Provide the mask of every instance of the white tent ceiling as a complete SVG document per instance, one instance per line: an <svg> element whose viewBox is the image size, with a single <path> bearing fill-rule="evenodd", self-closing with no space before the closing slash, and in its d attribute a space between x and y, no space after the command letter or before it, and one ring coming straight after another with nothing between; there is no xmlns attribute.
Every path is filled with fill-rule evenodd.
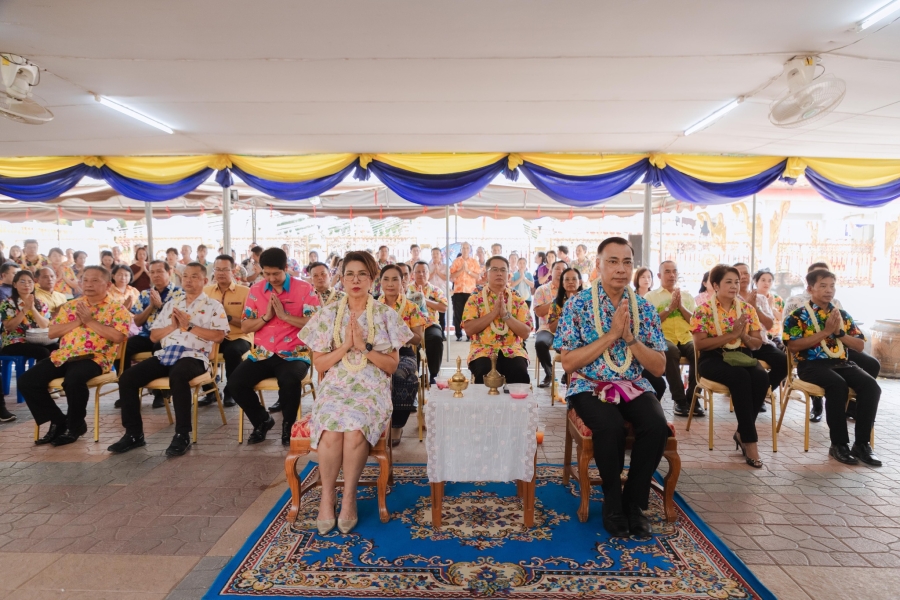
<svg viewBox="0 0 900 600"><path fill-rule="evenodd" d="M118 0L6 0L0 4L0 50L24 55L46 69L35 95L57 115L51 123L33 127L0 119L0 155L57 155L205 153L283 154L329 152L511 151L596 151L766 154L853 157L900 157L900 23L892 22L900 12L861 34L851 29L888 0L756 0L752 2L700 0L567 1L501 0L418 1L176 0L125 2ZM787 58L806 53L821 54L827 71L847 81L847 96L835 113L804 129L777 129L767 121L768 104L787 89L778 77ZM170 125L177 133L169 136L96 104L89 92L105 95ZM705 131L684 138L680 132L735 97L754 92L754 96Z"/></svg>

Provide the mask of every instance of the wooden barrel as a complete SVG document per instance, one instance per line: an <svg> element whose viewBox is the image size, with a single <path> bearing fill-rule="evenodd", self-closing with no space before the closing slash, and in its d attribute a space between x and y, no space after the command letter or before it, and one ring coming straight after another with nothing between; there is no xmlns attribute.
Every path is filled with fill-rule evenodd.
<svg viewBox="0 0 900 600"><path fill-rule="evenodd" d="M874 357L880 361L881 365L880 377L900 378L900 320L876 320L872 330L872 349Z"/></svg>

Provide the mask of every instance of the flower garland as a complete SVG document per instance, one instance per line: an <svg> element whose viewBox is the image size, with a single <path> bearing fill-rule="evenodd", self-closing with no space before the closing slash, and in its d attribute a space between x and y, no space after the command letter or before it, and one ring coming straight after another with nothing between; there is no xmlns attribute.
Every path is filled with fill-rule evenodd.
<svg viewBox="0 0 900 600"><path fill-rule="evenodd" d="M348 305L349 296L345 296L339 301L333 332L333 337L336 347L340 347L343 343L341 336L341 330L343 317ZM373 344L375 337L374 310L374 300L371 295L367 295L366 308L366 317L368 329L367 339L367 343ZM342 362L346 369L351 372L358 372L364 369L369 361L364 355L359 363L352 363L349 359L346 353L342 358Z"/></svg>
<svg viewBox="0 0 900 600"><path fill-rule="evenodd" d="M820 346L829 358L839 358L844 355L844 346L842 342L839 338L835 338L837 346L837 350L833 351L827 346L825 339L820 341ZM817 334L821 331L816 314L813 310L810 301L807 301L804 306L810 316L813 327ZM844 329L844 324L842 316L839 331ZM835 308L834 310L839 310Z"/></svg>
<svg viewBox="0 0 900 600"><path fill-rule="evenodd" d="M504 322L498 327L493 319L490 324L490 328L496 335L501 337L509 333L509 326ZM489 289L486 284L482 289L481 295L483 303L489 313L492 309L490 306L488 293ZM512 295L508 290L504 290L507 296L507 314L511 316L513 313L513 306Z"/></svg>
<svg viewBox="0 0 900 600"><path fill-rule="evenodd" d="M626 347L625 351L626 355L625 362L621 365L617 365L613 360L608 347L604 352L603 357L606 365L614 372L620 375L624 374L630 367L633 361L633 353L630 347ZM636 293L626 286L625 293L629 299L629 306L632 324L633 334L637 340L639 334L640 321L636 318L638 315L638 305ZM596 285L591 286L593 312L595 328L598 332L606 333L602 326L602 322L599 310L599 289L602 285L600 281L595 281Z"/></svg>
<svg viewBox="0 0 900 600"><path fill-rule="evenodd" d="M719 306L716 294L712 294L712 307L714 325L717 337L723 336L722 326L719 317ZM737 319L742 316L741 301L738 297L734 299ZM739 339L735 341L724 345L725 348L731 350L735 349L741 346L741 340Z"/></svg>

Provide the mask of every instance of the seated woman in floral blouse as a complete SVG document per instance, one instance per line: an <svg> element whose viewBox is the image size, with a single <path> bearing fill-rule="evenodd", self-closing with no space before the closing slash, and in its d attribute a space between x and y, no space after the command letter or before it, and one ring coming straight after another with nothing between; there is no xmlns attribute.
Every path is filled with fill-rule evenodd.
<svg viewBox="0 0 900 600"><path fill-rule="evenodd" d="M2 323L0 355L26 356L38 361L48 357L55 346L48 346L26 341L26 331L35 328L47 328L49 324L49 307L36 298L34 293L35 285L34 277L30 271L18 271L13 279L11 296L0 304L0 319ZM10 421L17 418L5 408L5 401L0 390L0 422Z"/></svg>

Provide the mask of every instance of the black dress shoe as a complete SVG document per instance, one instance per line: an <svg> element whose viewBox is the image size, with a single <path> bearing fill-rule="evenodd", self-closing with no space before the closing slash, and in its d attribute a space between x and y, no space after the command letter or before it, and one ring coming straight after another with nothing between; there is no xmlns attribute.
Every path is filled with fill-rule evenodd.
<svg viewBox="0 0 900 600"><path fill-rule="evenodd" d="M236 405L236 403L233 398L229 395L226 394L223 399L223 406L226 407L232 407Z"/></svg>
<svg viewBox="0 0 900 600"><path fill-rule="evenodd" d="M152 404L152 408L161 408L165 406L163 392L159 390L154 390L153 395L154 399Z"/></svg>
<svg viewBox="0 0 900 600"><path fill-rule="evenodd" d="M119 453L123 453L139 447L145 446L145 439L143 434L137 435L138 436L126 433L119 441L109 446L108 451L119 454Z"/></svg>
<svg viewBox="0 0 900 600"><path fill-rule="evenodd" d="M878 467L882 466L882 462L873 451L869 443L860 443L858 442L853 444L851 451L852 456L857 458L860 461L870 466Z"/></svg>
<svg viewBox="0 0 900 600"><path fill-rule="evenodd" d="M6 407L2 400L0 400L0 422L8 422L13 421L17 419L16 415L10 412Z"/></svg>
<svg viewBox="0 0 900 600"><path fill-rule="evenodd" d="M197 402L198 406L207 406L216 402L216 398L214 393L210 392Z"/></svg>
<svg viewBox="0 0 900 600"><path fill-rule="evenodd" d="M114 404L114 408L121 408L122 406L122 401L121 399L117 399Z"/></svg>
<svg viewBox="0 0 900 600"><path fill-rule="evenodd" d="M685 403L675 403L674 405L673 412L675 416L684 417L689 417L690 408L689 404Z"/></svg>
<svg viewBox="0 0 900 600"><path fill-rule="evenodd" d="M630 535L629 524L628 520L623 512L619 511L608 511L603 517L603 524L604 528L611 537L627 537Z"/></svg>
<svg viewBox="0 0 900 600"><path fill-rule="evenodd" d="M47 432L43 437L35 441L35 445L44 445L52 442L61 435L65 433L66 425L63 421L63 423L51 423Z"/></svg>
<svg viewBox="0 0 900 600"><path fill-rule="evenodd" d="M704 417L705 413L702 407L699 402L695 405L693 412L693 416L696 417Z"/></svg>
<svg viewBox="0 0 900 600"><path fill-rule="evenodd" d="M280 401L275 401L277 402L267 409L269 413L277 413L282 411L282 407L281 406Z"/></svg>
<svg viewBox="0 0 900 600"><path fill-rule="evenodd" d="M821 406L817 409L814 405L811 409L809 419L813 423L817 423L821 421L823 412Z"/></svg>
<svg viewBox="0 0 900 600"><path fill-rule="evenodd" d="M639 537L648 537L652 535L652 530L649 519L643 512L641 508L636 505L632 505L628 511L628 516L629 530L632 535Z"/></svg>
<svg viewBox="0 0 900 600"><path fill-rule="evenodd" d="M257 427L254 427L253 431L248 438L247 443L249 445L260 443L266 439L266 434L275 424L274 419L270 417L266 422Z"/></svg>
<svg viewBox="0 0 900 600"><path fill-rule="evenodd" d="M51 443L54 446L61 446L73 443L80 437L87 432L87 427L85 422L82 422L79 426L73 429L69 428L62 434L55 438Z"/></svg>
<svg viewBox="0 0 900 600"><path fill-rule="evenodd" d="M764 402L759 409L758 412L758 414L762 414L767 412L766 406Z"/></svg>
<svg viewBox="0 0 900 600"><path fill-rule="evenodd" d="M857 458L852 454L848 444L837 444L831 446L829 450L829 456L844 464L853 465L859 464Z"/></svg>
<svg viewBox="0 0 900 600"><path fill-rule="evenodd" d="M542 381L538 385L539 388L546 388L551 386L553 378L549 375L546 375Z"/></svg>
<svg viewBox="0 0 900 600"><path fill-rule="evenodd" d="M284 420L282 427L282 432L281 441L283 446L290 446L291 431L293 423L289 423Z"/></svg>
<svg viewBox="0 0 900 600"><path fill-rule="evenodd" d="M190 446L191 445L190 434L184 433L180 434L176 433L165 453L168 456L180 456L186 453Z"/></svg>

